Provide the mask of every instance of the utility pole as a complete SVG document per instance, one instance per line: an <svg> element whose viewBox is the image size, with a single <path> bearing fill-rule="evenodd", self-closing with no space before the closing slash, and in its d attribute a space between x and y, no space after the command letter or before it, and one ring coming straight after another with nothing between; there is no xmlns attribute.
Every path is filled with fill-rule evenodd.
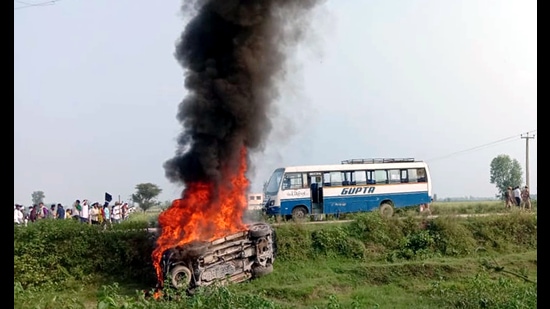
<svg viewBox="0 0 550 309"><path fill-rule="evenodd" d="M528 131L524 136L522 133L521 138L526 140L526 161L525 165L526 171L526 186L530 188L529 183L529 139L533 139L535 138L535 134L531 135L530 136Z"/></svg>

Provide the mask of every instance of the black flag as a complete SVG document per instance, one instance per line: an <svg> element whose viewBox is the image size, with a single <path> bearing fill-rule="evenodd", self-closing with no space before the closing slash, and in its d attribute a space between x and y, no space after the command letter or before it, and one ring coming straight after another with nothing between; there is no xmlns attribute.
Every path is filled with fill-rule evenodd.
<svg viewBox="0 0 550 309"><path fill-rule="evenodd" d="M112 195L108 194L110 193L105 192L105 201L107 202L111 202L112 200Z"/></svg>

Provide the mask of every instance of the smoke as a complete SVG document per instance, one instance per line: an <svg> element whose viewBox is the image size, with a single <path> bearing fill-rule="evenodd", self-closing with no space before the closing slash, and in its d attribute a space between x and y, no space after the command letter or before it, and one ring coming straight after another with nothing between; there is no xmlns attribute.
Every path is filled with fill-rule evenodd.
<svg viewBox="0 0 550 309"><path fill-rule="evenodd" d="M169 181L185 183L201 181L217 183L221 177L221 171L237 167L239 163L239 153L243 146L252 151L261 149L265 140L271 129L270 105L279 98L278 83L284 78L286 52L302 39L307 28L308 13L321 0L197 0L184 2L183 10L193 11L194 15L185 28L176 47L175 57L185 70L185 87L189 92L179 106L177 118L184 128L178 139L177 154L163 165Z"/></svg>

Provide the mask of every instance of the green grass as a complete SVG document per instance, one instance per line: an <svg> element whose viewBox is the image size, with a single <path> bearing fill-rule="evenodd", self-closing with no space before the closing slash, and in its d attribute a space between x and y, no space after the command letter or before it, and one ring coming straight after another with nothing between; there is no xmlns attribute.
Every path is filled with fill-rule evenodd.
<svg viewBox="0 0 550 309"><path fill-rule="evenodd" d="M372 263L338 259L325 260L321 259L304 262L281 262L276 265L275 272L266 277L237 286L231 286L231 290L253 294L261 293L269 299L286 308L305 308L324 307L330 304L331 296L336 297L341 306L345 308L419 308L440 308L441 300L428 297L431 284L438 281L457 282L473 277L482 270L483 260L487 258L493 260L489 257L453 258L443 258L420 261L393 263ZM536 250L523 253L499 256L496 260L502 268L523 273L536 279ZM516 280L512 275L489 272L495 279L501 276Z"/></svg>
<svg viewBox="0 0 550 309"><path fill-rule="evenodd" d="M393 263L367 262L345 259L316 259L308 261L276 261L273 274L252 281L228 286L224 292L233 297L245 298L260 295L263 303L270 303L276 308L414 308L440 308L450 306L449 302L455 294L448 295L454 289L463 292L475 287L476 282L485 286L493 284L498 285L503 280L514 285L517 291L534 285L513 275L484 268L484 261L489 260L508 271L536 281L537 255L536 250L499 256L494 258L490 255L464 258L436 258L427 260ZM47 289L15 294L16 308L96 308L98 299L106 282L99 282L80 287L75 281L74 287L54 294ZM123 308L125 302L138 300L140 291L149 287L126 283L121 283L112 301L116 306L106 308ZM464 295L463 301L472 302L475 295ZM199 306L195 308L224 308L221 303L218 307ZM470 305L457 308L476 308ZM476 276L481 276L485 281L479 281ZM57 294L56 301L52 299ZM39 307L33 306L41 303ZM510 294L510 299L515 295Z"/></svg>
<svg viewBox="0 0 550 309"><path fill-rule="evenodd" d="M519 208L517 207L510 210L505 208L504 202L500 201L482 201L478 202L476 201L474 202L436 202L432 203L431 209L433 215L464 214L471 214L494 213L504 213L512 211L519 211ZM533 211L537 212L536 211L537 207L537 201L533 199L532 204Z"/></svg>

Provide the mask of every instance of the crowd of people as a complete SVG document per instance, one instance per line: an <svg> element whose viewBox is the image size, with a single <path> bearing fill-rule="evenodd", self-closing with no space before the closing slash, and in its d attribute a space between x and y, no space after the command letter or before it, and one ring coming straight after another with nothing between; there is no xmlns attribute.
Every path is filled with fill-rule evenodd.
<svg viewBox="0 0 550 309"><path fill-rule="evenodd" d="M531 203L530 192L528 186L526 186L522 189L518 186L513 187L509 186L505 192L505 196L506 208L511 208L514 206L521 207L521 209L525 209L530 210L531 208Z"/></svg>
<svg viewBox="0 0 550 309"><path fill-rule="evenodd" d="M102 205L98 202L91 203L86 199L81 201L77 199L70 209L66 209L62 204L52 204L49 209L43 202L25 208L23 205L15 204L14 209L14 224L26 226L29 222L33 223L39 220L48 219L72 219L77 220L82 223L105 226L112 224L117 224L129 217L130 209L127 202L116 202L111 207L107 201Z"/></svg>

